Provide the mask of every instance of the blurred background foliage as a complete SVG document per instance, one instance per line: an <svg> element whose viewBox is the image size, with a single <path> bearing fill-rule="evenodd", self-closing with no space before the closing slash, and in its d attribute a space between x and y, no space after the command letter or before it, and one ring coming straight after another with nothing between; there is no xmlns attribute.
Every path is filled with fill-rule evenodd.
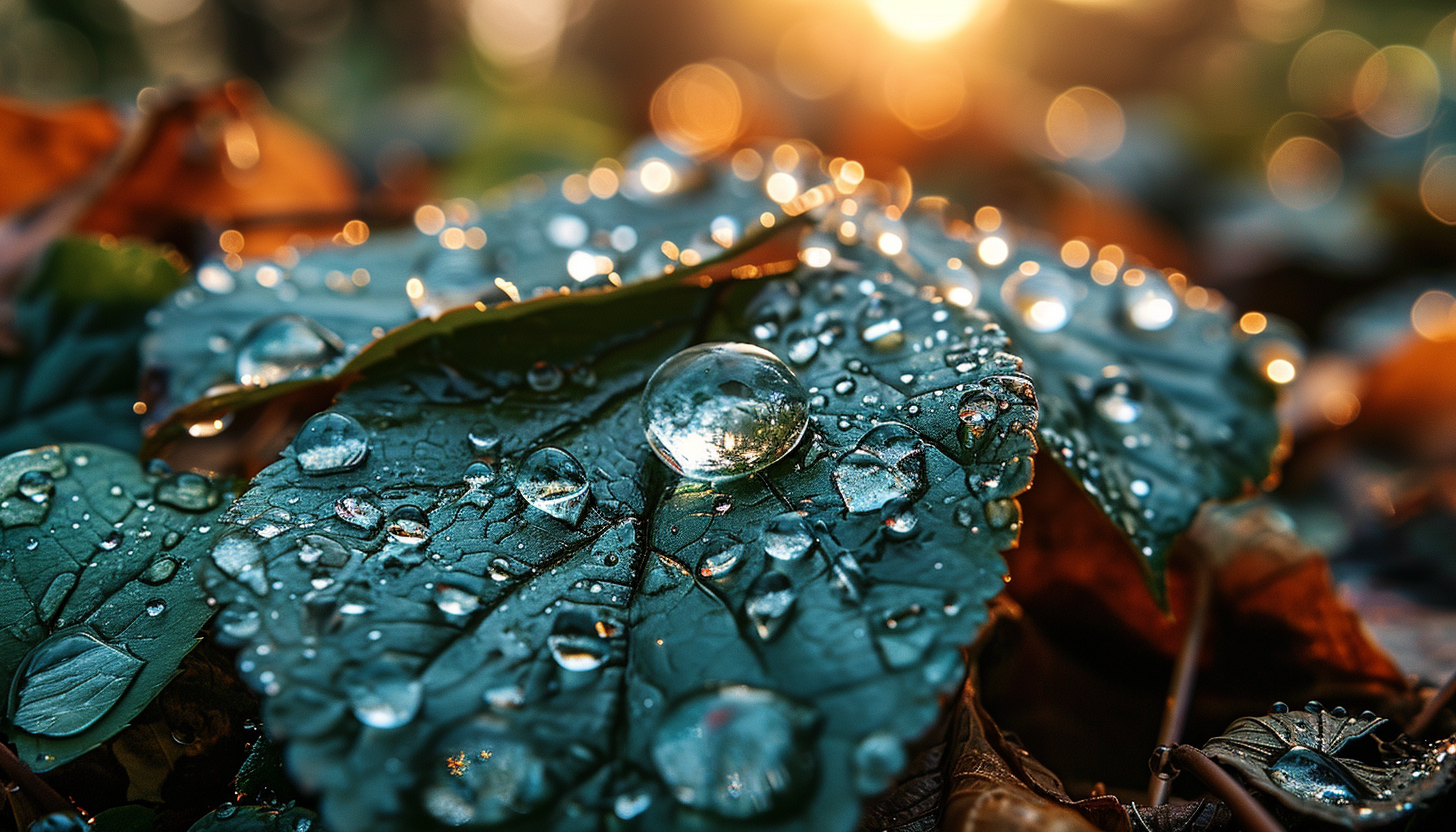
<svg viewBox="0 0 1456 832"><path fill-rule="evenodd" d="M349 204L375 228L407 223L423 200L469 196L533 171L589 167L651 132L686 153L708 154L763 137L804 137L834 156L850 157L903 193L945 195L966 208L983 232L1014 226L1007 239L1052 241L1073 266L1094 257L1180 269L1201 287L1185 298L1192 304L1231 306L1243 331L1272 336L1266 373L1285 386L1281 410L1294 441L1276 497L1290 526L1331 555L1347 591L1407 669L1434 679L1456 665L1456 568L1448 543L1456 511L1456 9L1436 0L386 0L0 0L0 94L44 104L98 96L127 122L176 90L207 90L228 79L250 78L257 90L231 89L203 106L246 115L268 105L333 147L353 185L324 189L336 200L310 207L327 214ZM229 226L252 202L214 211L199 242L149 230L136 232L175 244L190 258L272 252ZM234 165L271 146L296 156L289 183L338 179L311 143L270 138L259 128L223 138ZM149 203L133 199L128 217L155 214ZM220 205L228 192L221 186L202 197ZM143 227L92 220L81 228Z"/></svg>

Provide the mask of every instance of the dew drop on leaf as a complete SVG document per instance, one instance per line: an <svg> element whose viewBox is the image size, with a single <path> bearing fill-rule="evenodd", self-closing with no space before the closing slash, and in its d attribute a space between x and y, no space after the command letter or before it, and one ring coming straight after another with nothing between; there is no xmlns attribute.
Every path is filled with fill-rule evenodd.
<svg viewBox="0 0 1456 832"><path fill-rule="evenodd" d="M376 503L378 497L372 490L363 486L358 486L349 490L346 494L335 501L334 509L337 517L345 522L357 527L371 531L378 528L384 518L384 512Z"/></svg>
<svg viewBox="0 0 1456 832"><path fill-rule="evenodd" d="M54 491L54 482L50 473L42 470L29 470L20 475L17 482L17 489L20 494L34 503L43 503L49 500Z"/></svg>
<svg viewBox="0 0 1456 832"><path fill-rule="evenodd" d="M727 818L746 819L760 816L791 801L812 779L816 765L807 740L816 723L813 712L774 692L738 685L692 696L673 706L658 728L652 740L651 756L658 772L677 801Z"/></svg>
<svg viewBox="0 0 1456 832"><path fill-rule="evenodd" d="M879 510L891 501L916 497L926 489L924 442L914 430L901 423L883 423L874 427L863 436L857 445L838 461L831 476L834 485L848 511L852 513L864 513Z"/></svg>
<svg viewBox="0 0 1456 832"><path fill-rule="evenodd" d="M1077 285L1064 273L1052 267L1042 267L1032 274L1018 272L1006 280L1001 287L1002 298L1024 325L1035 332L1046 333L1061 330L1069 322L1077 297Z"/></svg>
<svg viewBox="0 0 1456 832"><path fill-rule="evenodd" d="M795 375L780 359L762 348L739 342L696 345L669 358L654 372L642 396L642 418L650 446L667 465L690 479L713 481L736 478L762 470L787 455L797 445L808 425L808 394Z"/></svg>
<svg viewBox="0 0 1456 832"><path fill-rule="evenodd" d="M815 539L804 518L798 512L786 512L768 521L760 538L765 553L771 558L782 561L790 561L799 559L808 553L814 545Z"/></svg>
<svg viewBox="0 0 1456 832"><path fill-rule="evenodd" d="M554 447L545 447L532 452L521 464L515 479L516 489L529 505L553 517L573 525L578 522L586 508L590 494L586 474L580 462L568 452Z"/></svg>
<svg viewBox="0 0 1456 832"><path fill-rule="evenodd" d="M189 472L183 472L169 476L157 485L155 497L158 502L171 507L190 512L202 512L216 507L220 501L220 496L210 479L200 474Z"/></svg>
<svg viewBox="0 0 1456 832"><path fill-rule="evenodd" d="M790 579L779 571L768 571L759 576L749 587L744 605L744 612L757 635L764 640L772 639L782 628L797 599L797 594Z"/></svg>
<svg viewBox="0 0 1456 832"><path fill-rule="evenodd" d="M341 355L343 351L342 343L336 335L315 322L298 315L284 314L258 322L243 338L239 346L236 367L236 379L240 384L262 386L312 375Z"/></svg>
<svg viewBox="0 0 1456 832"><path fill-rule="evenodd" d="M373 728L390 729L402 726L411 721L419 711L423 696L423 684L396 664L384 661L376 661L359 669L351 675L345 686L353 712L360 722Z"/></svg>
<svg viewBox="0 0 1456 832"><path fill-rule="evenodd" d="M427 516L419 507L404 505L396 508L390 513L385 531L391 541L408 546L417 546L427 541L430 536L429 521Z"/></svg>
<svg viewBox="0 0 1456 832"><path fill-rule="evenodd" d="M317 475L337 473L352 470L362 464L368 454L369 446L364 427L355 419L345 414L329 411L317 415L308 420L292 443L298 465L306 473Z"/></svg>

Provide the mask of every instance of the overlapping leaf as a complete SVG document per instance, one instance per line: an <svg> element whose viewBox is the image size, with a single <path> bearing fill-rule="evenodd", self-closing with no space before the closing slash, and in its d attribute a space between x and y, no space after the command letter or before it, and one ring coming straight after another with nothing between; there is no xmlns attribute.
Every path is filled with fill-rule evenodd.
<svg viewBox="0 0 1456 832"><path fill-rule="evenodd" d="M81 238L67 238L53 245L15 308L15 334L19 342L15 354L0 358L0 454L60 442L92 442L133 451L141 442L140 418L133 412L138 371L137 346L145 330L146 310L181 285L182 273L156 249L134 245L106 246Z"/></svg>
<svg viewBox="0 0 1456 832"><path fill-rule="evenodd" d="M959 647L973 637L1002 578L998 551L1013 543L1020 518L1014 496L1029 484L1036 400L1000 330L983 317L920 298L905 281L867 282L850 273L817 273L794 280L545 301L516 321L462 329L376 367L344 393L241 498L203 579L224 604L219 631L244 647L239 668L265 694L268 729L286 740L291 771L305 788L321 791L324 822L342 831L496 823L531 829L668 828L850 829L862 798L883 789L904 762L904 744L928 727L963 669ZM638 411L643 384L660 362L695 341L754 339L788 361L810 392L810 432L789 456L752 477L713 484L680 479L648 449Z"/></svg>
<svg viewBox="0 0 1456 832"><path fill-rule="evenodd" d="M1280 436L1273 410L1274 388L1262 375L1261 344L1234 333L1227 313L1189 304L1181 279L1172 283L1158 270L1123 263L1120 252L1073 269L1057 253L1034 244L1021 246L1009 233L983 234L962 223L948 225L938 205L927 201L907 214L907 253L897 259L909 270L920 270L954 300L957 289L973 297L1004 326L1037 387L1042 406L1040 436L1050 455L1065 467L1143 556L1151 589L1161 598L1167 551L1205 501L1236 498L1265 479Z"/></svg>
<svg viewBox="0 0 1456 832"><path fill-rule="evenodd" d="M7 684L6 733L27 765L42 771L71 760L125 728L171 677L211 612L192 576L193 556L208 548L217 531L223 496L205 476L156 470L144 474L130 456L98 445L64 445L14 453L0 460L0 618L0 678Z"/></svg>
<svg viewBox="0 0 1456 832"><path fill-rule="evenodd" d="M459 306L491 307L550 294L614 288L720 260L828 196L817 153L805 144L778 155L778 166L756 154L710 164L696 164L656 144L636 149L624 167L600 166L589 177L529 179L510 192L478 203L460 199L422 208L416 223L423 231L380 236L360 246L324 249L293 264L253 263L235 272L215 262L200 267L197 282L165 304L143 351L144 366L161 391L148 417L154 421L205 395L336 374L362 349L391 328Z"/></svg>

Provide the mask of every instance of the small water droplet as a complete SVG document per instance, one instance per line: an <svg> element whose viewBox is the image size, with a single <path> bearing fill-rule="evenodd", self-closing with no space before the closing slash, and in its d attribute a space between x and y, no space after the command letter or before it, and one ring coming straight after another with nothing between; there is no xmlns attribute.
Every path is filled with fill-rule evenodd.
<svg viewBox="0 0 1456 832"><path fill-rule="evenodd" d="M19 476L17 483L17 489L20 494L34 503L40 504L49 500L54 491L54 481L52 476L49 472L42 470L31 470L23 473Z"/></svg>
<svg viewBox="0 0 1456 832"><path fill-rule="evenodd" d="M157 617L163 614L166 610L166 600L159 598L155 598L146 602L144 609L145 613L150 617Z"/></svg>
<svg viewBox="0 0 1456 832"><path fill-rule="evenodd" d="M912 536L918 527L919 519L915 510L914 501L907 499L894 499L885 503L881 510L881 520L886 532L893 537L904 538Z"/></svg>
<svg viewBox="0 0 1456 832"><path fill-rule="evenodd" d="M345 522L362 529L372 531L378 528L384 519L384 512L376 503L377 495L367 487L358 486L351 489L343 496L337 499L334 506L336 516Z"/></svg>
<svg viewBox="0 0 1456 832"><path fill-rule="evenodd" d="M99 542L98 546L103 551L115 551L124 541L125 537L122 531L118 530L112 530L106 537Z"/></svg>
<svg viewBox="0 0 1456 832"><path fill-rule="evenodd" d="M338 336L313 321L298 315L286 314L258 321L240 341L236 366L236 380L243 385L264 386L291 379L312 376L343 354L344 346Z"/></svg>
<svg viewBox="0 0 1456 832"><path fill-rule="evenodd" d="M492 580L499 582L503 582L510 579L512 575L509 561L502 557L495 557L488 563L488 572Z"/></svg>
<svg viewBox="0 0 1456 832"><path fill-rule="evenodd" d="M220 495L208 477L193 472L181 472L168 477L160 482L156 487L155 498L159 503L190 512L202 512L216 507L220 501Z"/></svg>
<svg viewBox="0 0 1456 832"><path fill-rule="evenodd" d="M446 584L437 584L434 592L436 605L440 610L448 615L459 616L469 615L480 607L480 599L477 595L462 588Z"/></svg>
<svg viewBox="0 0 1456 832"><path fill-rule="evenodd" d="M1062 329L1069 322L1078 294L1077 287L1069 276L1054 267L1042 266L1032 275L1017 271L1002 284L1001 295L1008 307L1020 317L1022 323L1035 332L1048 333Z"/></svg>
<svg viewBox="0 0 1456 832"><path fill-rule="evenodd" d="M743 544L730 537L720 535L708 537L703 544L703 552L698 562L697 572L700 577L706 579L722 579L736 571L745 561Z"/></svg>
<svg viewBox="0 0 1456 832"><path fill-rule="evenodd" d="M578 523L587 506L590 495L588 478L580 462L567 451L554 447L544 447L533 452L522 462L515 479L516 489L528 504L550 516L573 525Z"/></svg>
<svg viewBox="0 0 1456 832"><path fill-rule="evenodd" d="M781 572L769 571L760 575L749 587L744 606L744 612L760 638L767 640L773 638L783 627L797 599L797 594L790 579Z"/></svg>
<svg viewBox="0 0 1456 832"><path fill-rule="evenodd" d="M801 558L811 550L815 543L815 539L803 516L796 512L787 512L770 519L766 524L760 538L765 553L771 558L782 561L792 561Z"/></svg>
<svg viewBox="0 0 1456 832"><path fill-rule="evenodd" d="M229 578L242 584L252 590L254 594L261 596L266 594L269 589L265 571L263 551L257 542L241 535L223 538L211 551L211 557L216 566Z"/></svg>
<svg viewBox="0 0 1456 832"><path fill-rule="evenodd" d="M1123 306L1129 323L1137 329L1145 331L1160 331L1170 326L1176 318L1180 301L1167 283L1159 277L1148 274L1140 285L1123 287Z"/></svg>
<svg viewBox="0 0 1456 832"><path fill-rule="evenodd" d="M403 505L391 510L385 530L391 541L409 546L419 546L430 538L429 520L426 514L416 506Z"/></svg>
<svg viewBox="0 0 1456 832"><path fill-rule="evenodd" d="M639 816L650 807L652 800L651 795L645 791L636 791L618 795L614 800L613 805L614 814L621 820L631 820Z"/></svg>
<svg viewBox="0 0 1456 832"><path fill-rule="evenodd" d="M614 623L603 625L594 618L576 610L569 610L559 614L554 621L552 633L546 639L553 658L559 666L568 671L579 672L594 670L602 666L610 656L610 648L605 636L619 634L622 628Z"/></svg>
<svg viewBox="0 0 1456 832"><path fill-rule="evenodd" d="M527 383L534 390L541 392L550 392L559 389L564 381L564 375L560 367L546 361L538 361L529 368L526 374Z"/></svg>
<svg viewBox="0 0 1456 832"><path fill-rule="evenodd" d="M1104 419L1117 424L1129 424L1136 421L1142 414L1142 386L1121 376L1102 382L1093 398L1093 403L1096 410Z"/></svg>
<svg viewBox="0 0 1456 832"><path fill-rule="evenodd" d="M878 292L867 297L856 314L856 327L863 342L878 350L890 350L901 346L904 341L904 334L901 322L892 302Z"/></svg>
<svg viewBox="0 0 1456 832"><path fill-rule="evenodd" d="M477 425L469 430L467 437L467 444L475 455L493 462L499 452L501 441L499 433L492 427L488 425Z"/></svg>
<svg viewBox="0 0 1456 832"><path fill-rule="evenodd" d="M158 585L166 582L172 578L176 572L180 562L170 557L162 557L150 564L138 577L141 582L148 585Z"/></svg>
<svg viewBox="0 0 1456 832"><path fill-rule="evenodd" d="M676 801L731 819L748 819L763 815L793 799L812 781L815 769L814 745L809 738L817 720L814 712L774 692L743 686L731 686L690 697L672 706L652 737L651 760Z"/></svg>
<svg viewBox="0 0 1456 832"><path fill-rule="evenodd" d="M477 461L468 464L461 478L469 489L479 491L495 481L497 474L493 467L485 463Z"/></svg>
<svg viewBox="0 0 1456 832"><path fill-rule="evenodd" d="M1019 506L1013 498L998 498L986 503L985 514L988 525L993 528L1002 529L1014 527L1020 520L1020 511Z"/></svg>
<svg viewBox="0 0 1456 832"><path fill-rule="evenodd" d="M350 675L345 686L354 714L361 723L374 728L389 729L400 727L411 721L419 711L423 697L423 684L397 664L381 661L367 665Z"/></svg>
<svg viewBox="0 0 1456 832"><path fill-rule="evenodd" d="M352 417L338 412L323 412L308 420L293 441L296 462L304 472L313 475L324 475L352 470L363 463L369 451L367 435L362 425Z"/></svg>
<svg viewBox="0 0 1456 832"><path fill-rule="evenodd" d="M655 371L642 396L642 418L650 446L665 463L686 477L701 480L732 479L762 470L786 456L798 443L808 426L807 391L785 364L766 350L747 344L719 343L694 346L671 357Z"/></svg>
<svg viewBox="0 0 1456 832"><path fill-rule="evenodd" d="M852 513L864 513L879 510L891 501L917 497L926 489L924 442L914 430L901 423L882 423L869 430L852 449L839 459L830 477L847 510Z"/></svg>

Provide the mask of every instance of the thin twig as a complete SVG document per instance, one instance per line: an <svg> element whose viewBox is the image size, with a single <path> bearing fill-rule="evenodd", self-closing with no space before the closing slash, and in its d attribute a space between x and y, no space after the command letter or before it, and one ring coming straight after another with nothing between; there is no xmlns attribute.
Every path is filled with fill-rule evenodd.
<svg viewBox="0 0 1456 832"><path fill-rule="evenodd" d="M1281 823L1231 775L1194 746L1179 744L1169 751L1168 759L1177 768L1189 770L1214 794L1222 800L1246 832L1286 832Z"/></svg>
<svg viewBox="0 0 1456 832"><path fill-rule="evenodd" d="M1440 690L1428 701L1410 723L1407 732L1409 736L1418 737L1424 733L1432 724L1439 713L1451 700L1456 693L1456 673L1453 673Z"/></svg>
<svg viewBox="0 0 1456 832"><path fill-rule="evenodd" d="M1212 597L1212 570L1203 557L1198 557L1195 567L1193 608L1188 623L1188 627L1171 681L1157 744L1160 747L1171 747L1181 742L1183 730L1186 724L1197 674L1197 665L1208 623ZM1154 807L1166 804L1171 788L1171 781L1153 774L1149 783L1149 804Z"/></svg>
<svg viewBox="0 0 1456 832"><path fill-rule="evenodd" d="M60 812L75 813L75 808L71 802L57 792L23 763L7 745L0 743L0 774L15 783L34 804L46 814Z"/></svg>

